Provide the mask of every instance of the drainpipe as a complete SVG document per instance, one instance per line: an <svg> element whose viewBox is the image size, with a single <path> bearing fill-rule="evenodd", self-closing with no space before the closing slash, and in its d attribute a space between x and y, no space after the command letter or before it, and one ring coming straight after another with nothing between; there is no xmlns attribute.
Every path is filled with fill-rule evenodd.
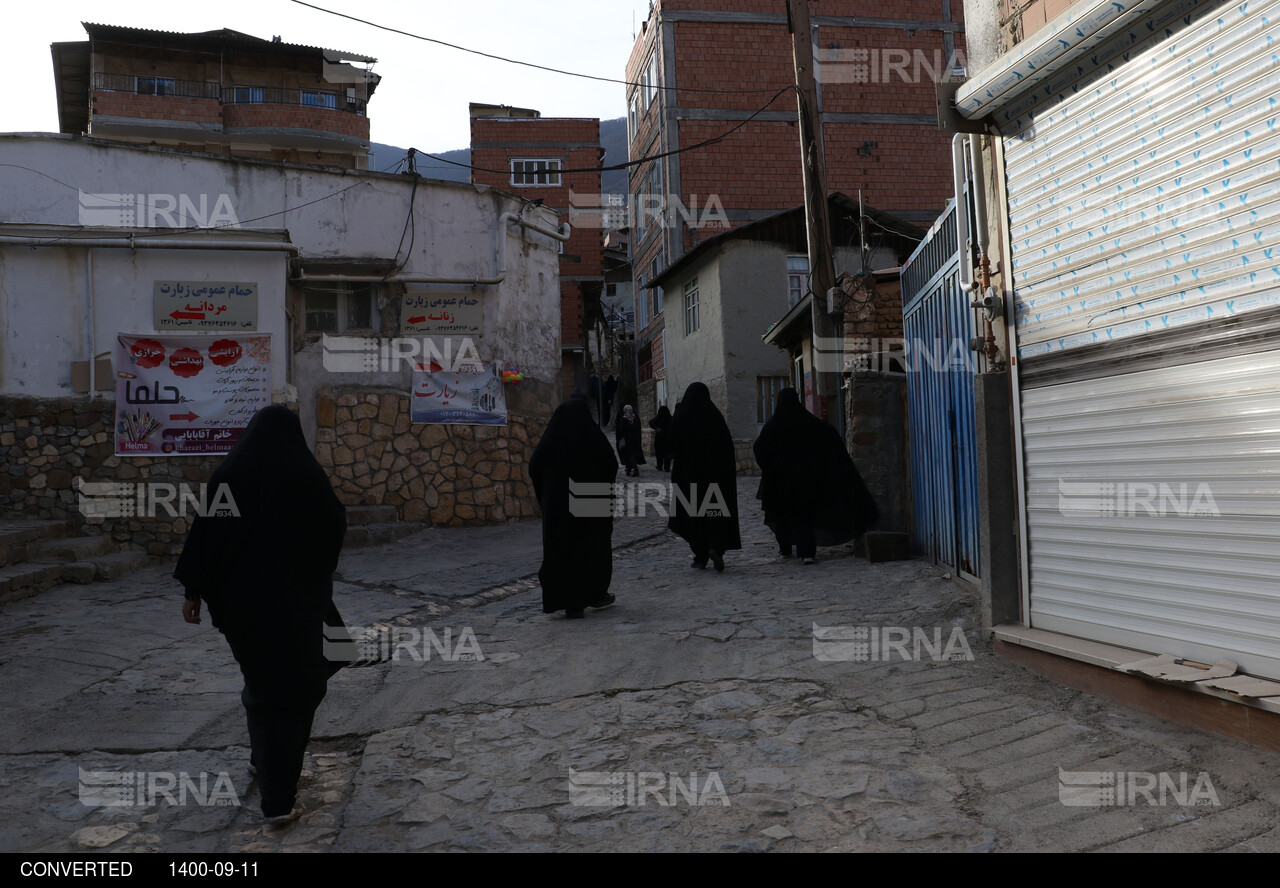
<svg viewBox="0 0 1280 888"><path fill-rule="evenodd" d="M276 241L228 241L188 240L173 238L154 238L130 236L127 240L122 238L74 238L70 237L52 240L46 237L35 237L8 235L0 235L0 245L64 248L73 247L105 248L201 250L246 251L275 251L297 253L299 248L293 244Z"/></svg>
<svg viewBox="0 0 1280 888"><path fill-rule="evenodd" d="M86 262L86 282L87 314L89 349L89 396L90 400L96 399L97 392L96 385L96 341L93 274L93 250L88 248L85 252Z"/></svg>

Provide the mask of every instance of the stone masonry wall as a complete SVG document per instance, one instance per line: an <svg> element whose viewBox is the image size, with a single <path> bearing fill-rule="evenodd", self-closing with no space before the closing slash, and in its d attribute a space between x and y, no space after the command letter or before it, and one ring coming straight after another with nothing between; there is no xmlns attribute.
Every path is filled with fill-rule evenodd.
<svg viewBox="0 0 1280 888"><path fill-rule="evenodd" d="M143 550L154 556L180 553L194 511L184 517L178 498L174 501L175 516L162 504L151 506L130 517L94 517L87 520L80 510L79 481L186 485L196 495L222 457L120 457L114 455L114 400L78 398L40 399L0 397L0 513L20 518L73 520L81 532L112 537L123 548ZM137 503L130 490L120 498Z"/></svg>
<svg viewBox="0 0 1280 888"><path fill-rule="evenodd" d="M411 425L408 398L399 391L328 394L317 398L317 458L333 480L338 496L347 505L394 505L403 520L453 525L478 525L536 516L538 507L528 472L528 461L546 426L546 420L510 411L507 427L460 425Z"/></svg>

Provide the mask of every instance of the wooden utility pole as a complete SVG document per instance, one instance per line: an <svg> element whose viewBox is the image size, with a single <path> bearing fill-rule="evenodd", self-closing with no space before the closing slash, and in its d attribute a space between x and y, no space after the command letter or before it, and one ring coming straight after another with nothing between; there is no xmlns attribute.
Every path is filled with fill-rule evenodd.
<svg viewBox="0 0 1280 888"><path fill-rule="evenodd" d="M787 0L788 29L792 34L805 200L808 253L809 257L813 346L811 353L815 412L830 423L841 429L839 389L843 349L843 322L837 326L828 312L827 293L834 285L835 277L824 170L822 139L816 88L808 0Z"/></svg>

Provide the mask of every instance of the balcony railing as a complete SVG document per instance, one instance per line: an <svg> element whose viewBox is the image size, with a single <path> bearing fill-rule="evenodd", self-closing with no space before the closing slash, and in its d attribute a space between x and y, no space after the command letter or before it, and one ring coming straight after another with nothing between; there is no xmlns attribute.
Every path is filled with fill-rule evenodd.
<svg viewBox="0 0 1280 888"><path fill-rule="evenodd" d="M307 90L267 87L238 86L222 88L221 99L224 104L244 105L249 104L284 104L346 112L364 116L366 108L366 100L356 97L350 97L330 91L318 90Z"/></svg>
<svg viewBox="0 0 1280 888"><path fill-rule="evenodd" d="M365 117L367 100L331 91L249 86L224 87L215 82L183 80L161 76L99 73L94 74L94 89L153 96L189 97L219 100L225 105L282 104L339 111Z"/></svg>
<svg viewBox="0 0 1280 888"><path fill-rule="evenodd" d="M207 81L195 81L148 75L112 74L99 72L94 74L94 88L102 90L154 96L165 96L219 99L219 84Z"/></svg>

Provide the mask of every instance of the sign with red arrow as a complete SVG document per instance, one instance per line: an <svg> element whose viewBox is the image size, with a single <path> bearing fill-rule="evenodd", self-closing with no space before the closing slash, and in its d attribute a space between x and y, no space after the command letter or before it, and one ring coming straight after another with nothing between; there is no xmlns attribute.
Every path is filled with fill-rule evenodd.
<svg viewBox="0 0 1280 888"><path fill-rule="evenodd" d="M258 325L258 286L255 282L196 281L162 281L155 281L153 293L153 321L156 330L219 331L231 332L256 330Z"/></svg>

